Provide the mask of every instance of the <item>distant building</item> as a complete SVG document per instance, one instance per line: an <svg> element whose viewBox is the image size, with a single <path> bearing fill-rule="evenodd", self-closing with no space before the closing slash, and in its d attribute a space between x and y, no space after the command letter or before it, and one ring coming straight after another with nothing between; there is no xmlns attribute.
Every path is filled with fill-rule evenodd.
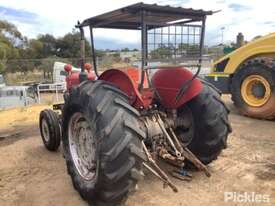
<svg viewBox="0 0 275 206"><path fill-rule="evenodd" d="M130 61L134 60L134 61L140 58L140 56L141 56L139 51L128 51L126 52L120 52L120 57L123 61L127 59L132 60Z"/></svg>
<svg viewBox="0 0 275 206"><path fill-rule="evenodd" d="M140 51L110 51L112 52L107 52L106 55L109 56L113 56L119 54L120 59L125 62L130 62L135 61L141 58L141 56Z"/></svg>

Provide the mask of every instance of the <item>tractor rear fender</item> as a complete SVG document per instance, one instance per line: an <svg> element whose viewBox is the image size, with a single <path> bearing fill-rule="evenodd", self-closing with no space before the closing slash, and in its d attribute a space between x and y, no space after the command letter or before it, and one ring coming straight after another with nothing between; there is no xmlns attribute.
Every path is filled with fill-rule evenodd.
<svg viewBox="0 0 275 206"><path fill-rule="evenodd" d="M160 69L153 75L152 80L153 85L157 91L159 96L160 96L161 105L166 108L171 109L176 109L178 108L199 94L202 90L202 83L196 78L192 81L189 87L178 101L176 101L176 97L182 85L192 78L193 76L192 72L182 67L165 67L167 68L162 68Z"/></svg>
<svg viewBox="0 0 275 206"><path fill-rule="evenodd" d="M137 68L126 68L128 69L121 70L115 69L111 69L104 72L99 76L99 80L103 80L111 83L128 95L129 99L129 103L133 106L138 109L143 108L148 108L151 103L153 97L153 93L148 89L144 89L141 94L138 89L139 76L139 72ZM147 84L147 81L145 81L145 84Z"/></svg>

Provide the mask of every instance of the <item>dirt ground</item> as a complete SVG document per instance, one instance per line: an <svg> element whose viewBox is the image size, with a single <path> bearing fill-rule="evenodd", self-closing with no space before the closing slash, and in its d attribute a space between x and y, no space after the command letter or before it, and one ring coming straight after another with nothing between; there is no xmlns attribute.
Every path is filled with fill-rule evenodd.
<svg viewBox="0 0 275 206"><path fill-rule="evenodd" d="M173 179L180 191L174 194L169 188L163 189L162 183L153 176L149 174L140 182L138 191L131 196L126 203L126 206L152 206L163 205L167 206L228 205L275 205L275 123L270 121L256 120L241 116L236 111L228 97L224 97L224 99L231 110L230 118L233 130L229 138L228 147L217 160L209 165L212 177L208 178L201 172L192 172L194 179L190 182L184 182ZM43 146L40 137L37 123L39 111L44 108L50 106L33 106L31 107L0 111L0 206L51 206L55 205L62 206L88 206L73 188L70 178L67 174L61 151L53 153L47 151ZM224 201L224 192L237 192L241 194L255 192L255 194L266 195L270 198L268 203L240 203L231 201L227 202Z"/></svg>

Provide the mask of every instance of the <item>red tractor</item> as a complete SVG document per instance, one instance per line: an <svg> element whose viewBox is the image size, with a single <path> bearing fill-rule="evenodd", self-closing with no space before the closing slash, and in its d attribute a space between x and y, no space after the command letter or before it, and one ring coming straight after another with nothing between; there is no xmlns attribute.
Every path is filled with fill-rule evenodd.
<svg viewBox="0 0 275 206"><path fill-rule="evenodd" d="M68 73L67 80L67 90L64 95L65 103L54 105L53 110L61 110L61 115L51 110L43 110L40 115L40 128L42 139L46 148L51 151L57 150L62 139L62 144L68 173L71 177L74 188L78 191L83 199L94 205L119 205L136 187L137 183L144 175L143 170L147 169L160 179L174 191L179 191L167 174L159 165L159 161L164 161L180 170L171 174L178 178L185 178L182 168L186 165L192 165L210 175L206 165L215 160L226 146L227 138L231 130L228 118L229 111L221 100L219 91L208 83L198 78L202 60L206 16L214 13L210 11L187 9L179 7L162 6L138 3L88 19L76 25L81 35L81 72L72 74L70 65L66 65L64 69ZM124 29L137 30L141 31L141 70L134 67L121 69L109 69L98 75L94 44L93 33L94 28ZM85 64L84 27L89 27L90 31L93 60L93 73L89 64ZM172 66L152 66L172 59ZM197 72L194 74L185 67L198 66Z"/></svg>

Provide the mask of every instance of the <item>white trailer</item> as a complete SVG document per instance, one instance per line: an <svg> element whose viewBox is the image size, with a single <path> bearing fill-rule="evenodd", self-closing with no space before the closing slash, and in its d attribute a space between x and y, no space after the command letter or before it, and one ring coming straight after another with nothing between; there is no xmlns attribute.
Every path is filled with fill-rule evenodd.
<svg viewBox="0 0 275 206"><path fill-rule="evenodd" d="M64 72L64 67L66 64L67 63L59 62L55 62L53 68L53 83L56 83L65 82L65 81L67 74L65 70ZM80 72L81 70L80 68L72 67L72 72Z"/></svg>

